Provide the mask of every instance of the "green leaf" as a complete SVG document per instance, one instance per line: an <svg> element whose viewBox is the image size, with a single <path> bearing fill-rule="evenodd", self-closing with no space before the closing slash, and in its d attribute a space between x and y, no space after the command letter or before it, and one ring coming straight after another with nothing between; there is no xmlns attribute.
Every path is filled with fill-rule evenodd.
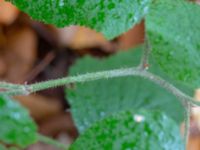
<svg viewBox="0 0 200 150"><path fill-rule="evenodd" d="M96 30L96 31L101 32L109 39L111 39L127 31L142 19L147 12L150 4L151 0L50 0L52 1L46 0L9 0L19 8L30 15L34 19L40 20L46 23L53 24L58 25L56 26L62 27L70 25L77 25L86 26Z"/></svg>
<svg viewBox="0 0 200 150"><path fill-rule="evenodd" d="M136 109L140 108L151 109L159 109L164 111L170 116L180 123L183 119L183 108L179 101L172 95L160 87L156 85L151 82L146 80L139 77L122 77L106 80L107 79L83 83L79 83L75 85L72 89L67 89L67 98L71 105L71 109L72 113L75 123L78 128L80 132L92 125L96 121L105 117L108 115L124 110ZM80 60L72 67L70 71L70 75L75 75L90 72L114 69L122 67L131 67L135 65L139 64L141 55L141 49L137 49L126 52L121 52L111 57L102 59L98 59L92 58L88 56Z"/></svg>
<svg viewBox="0 0 200 150"><path fill-rule="evenodd" d="M164 72L170 77L183 84L193 89L200 87L200 34L200 17L196 14L200 14L200 6L194 3L181 0L156 0L152 5L151 9L149 13L146 18L146 30L153 50L152 53L155 60L162 70Z"/></svg>
<svg viewBox="0 0 200 150"><path fill-rule="evenodd" d="M1 120L0 127L0 141L6 144L16 145L21 147L24 148L33 143L36 142L36 131L37 129L35 124L31 118L30 119L29 114L25 108L24 108L18 103L9 97L4 95L0 95L0 122Z"/></svg>
<svg viewBox="0 0 200 150"><path fill-rule="evenodd" d="M123 112L108 117L96 123L90 128L85 131L72 145L68 150L79 150L83 149L92 150L184 150L184 148L179 129L178 125L171 119L164 114L158 111L147 111L141 110L136 112Z"/></svg>

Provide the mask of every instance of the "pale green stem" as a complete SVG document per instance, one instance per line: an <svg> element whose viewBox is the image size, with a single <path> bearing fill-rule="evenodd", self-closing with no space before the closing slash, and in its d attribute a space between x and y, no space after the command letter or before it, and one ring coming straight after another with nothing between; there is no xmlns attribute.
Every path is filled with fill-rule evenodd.
<svg viewBox="0 0 200 150"><path fill-rule="evenodd" d="M44 136L40 134L38 134L38 140L42 142L47 144L52 145L62 150L68 150L68 147L70 146L61 143L48 137Z"/></svg>
<svg viewBox="0 0 200 150"><path fill-rule="evenodd" d="M72 83L77 83L102 79L104 79L129 76L137 76L142 77L151 81L159 85L167 90L181 100L187 101L195 105L196 105L200 106L200 102L197 101L184 93L171 84L166 81L160 77L149 72L138 68L123 68L121 69L117 69L113 70L96 72L92 73L88 73L80 75L62 78L60 79L51 80L43 82L33 84L29 85L20 85L19 88L14 89L12 88L9 90L2 92L0 92L1 93L12 95L29 94L38 91L50 88L61 86ZM11 85L10 82L9 85ZM13 86L15 85L14 83ZM0 87L1 89L1 84Z"/></svg>
<svg viewBox="0 0 200 150"><path fill-rule="evenodd" d="M186 105L185 109L186 107L185 114L185 128L184 135L185 145L185 149L187 150L187 147L189 139L190 128L190 124L191 110L191 104L188 102L187 101L185 105Z"/></svg>
<svg viewBox="0 0 200 150"><path fill-rule="evenodd" d="M5 82L0 82L0 89L15 89L20 87L22 85L18 84L13 84Z"/></svg>
<svg viewBox="0 0 200 150"><path fill-rule="evenodd" d="M143 55L141 59L141 61L139 67L140 69L145 70L143 69L148 69L149 65L149 56L151 52L151 49L149 41L146 35L144 45Z"/></svg>

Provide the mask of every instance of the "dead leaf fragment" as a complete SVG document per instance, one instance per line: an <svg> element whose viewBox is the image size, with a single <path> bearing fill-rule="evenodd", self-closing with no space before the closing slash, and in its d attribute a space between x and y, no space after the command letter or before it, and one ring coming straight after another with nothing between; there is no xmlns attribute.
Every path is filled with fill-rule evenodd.
<svg viewBox="0 0 200 150"><path fill-rule="evenodd" d="M0 0L0 24L10 25L10 24L14 22L17 17L19 13L18 9L10 3L8 2L3 1L5 0Z"/></svg>
<svg viewBox="0 0 200 150"><path fill-rule="evenodd" d="M71 27L66 27L61 29L57 29L60 45L69 47L73 49L82 49L87 48L100 47L105 50L110 51L112 48L112 46L110 42L106 40L102 34L95 32L95 31L85 27L75 26L69 26Z"/></svg>
<svg viewBox="0 0 200 150"><path fill-rule="evenodd" d="M6 62L8 66L8 70L6 76L6 80L8 80L12 82L18 82L18 83L22 81L23 82L24 77L27 75L35 62L36 58L37 48L37 37L35 33L32 29L28 27L24 27L24 28L10 30L8 34L7 32L6 39L6 43L4 51L4 57Z"/></svg>
<svg viewBox="0 0 200 150"><path fill-rule="evenodd" d="M39 121L44 119L45 118L49 118L47 117L53 116L60 113L62 111L62 107L59 101L57 99L57 101L48 97L43 96L39 95L30 95L28 96L16 96L15 99L16 99L24 106L29 109L30 113L35 120Z"/></svg>

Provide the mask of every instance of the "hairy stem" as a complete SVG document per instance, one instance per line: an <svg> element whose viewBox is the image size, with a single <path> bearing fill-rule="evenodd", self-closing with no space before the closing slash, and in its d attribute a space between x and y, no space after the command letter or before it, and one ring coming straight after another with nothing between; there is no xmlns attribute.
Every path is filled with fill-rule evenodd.
<svg viewBox="0 0 200 150"><path fill-rule="evenodd" d="M40 134L38 134L38 137L39 141L40 141L47 144L55 146L55 147L60 149L63 150L68 150L68 147L70 146L61 143L48 137L44 136Z"/></svg>
<svg viewBox="0 0 200 150"><path fill-rule="evenodd" d="M17 84L13 84L5 82L0 82L0 89L15 89L20 87L22 85Z"/></svg>
<svg viewBox="0 0 200 150"><path fill-rule="evenodd" d="M184 134L185 148L187 150L188 141L189 139L190 127L190 123L191 109L191 104L188 102L187 101L185 105L186 105L185 109L186 107L185 114L185 129Z"/></svg>
<svg viewBox="0 0 200 150"><path fill-rule="evenodd" d="M143 55L141 59L141 61L139 67L139 68L143 70L148 69L149 65L149 56L151 52L151 49L148 38L147 37L146 35L144 45Z"/></svg>
<svg viewBox="0 0 200 150"><path fill-rule="evenodd" d="M133 76L137 76L142 77L151 81L166 89L167 90L181 100L183 100L183 102L187 101L195 105L196 105L200 106L200 102L197 101L184 93L171 84L160 77L149 72L145 70L141 70L140 68L120 68L122 69L117 69L113 70L96 72L92 73L88 73L80 75L62 78L60 79L51 80L43 82L27 85L21 85L17 88L12 88L6 91L1 91L0 94L2 93L11 95L15 95L28 94L50 88L61 86L72 83L77 83L102 79L114 78L118 77ZM8 85L12 85L13 84L8 83ZM17 87L14 83L13 86ZM1 89L1 84L0 87Z"/></svg>

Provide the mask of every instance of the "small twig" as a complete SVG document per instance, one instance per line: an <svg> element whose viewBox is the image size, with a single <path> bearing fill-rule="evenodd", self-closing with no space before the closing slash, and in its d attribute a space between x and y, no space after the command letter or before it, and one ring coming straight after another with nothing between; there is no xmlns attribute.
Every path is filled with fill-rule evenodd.
<svg viewBox="0 0 200 150"><path fill-rule="evenodd" d="M149 41L147 37L145 37L144 48L143 53L143 57L142 55L141 61L139 67L140 69L144 70L148 69L149 65L149 56L151 52L151 49Z"/></svg>
<svg viewBox="0 0 200 150"><path fill-rule="evenodd" d="M54 52L49 52L44 58L41 62L41 63L38 64L29 74L25 79L25 81L29 81L36 77L46 66L48 66L55 57L55 56Z"/></svg>
<svg viewBox="0 0 200 150"><path fill-rule="evenodd" d="M96 72L92 73L88 73L80 75L68 77L64 77L64 78L47 81L28 85L20 85L18 88L15 84L12 84L8 83L9 86L17 87L15 90L15 88L7 89L7 91L0 91L0 95L2 93L10 95L17 95L28 94L39 91L60 86L61 86L72 83L77 83L90 81L108 78L112 78L130 76L137 76L142 77L151 81L157 84L165 89L171 93L184 102L186 101L191 103L191 104L200 106L200 102L197 101L184 93L171 84L160 77L149 72L145 70L141 70L140 68L125 68L127 69L121 68L123 69L117 69L113 70ZM6 83L4 83L4 88L6 85ZM1 89L1 84L0 87Z"/></svg>
<svg viewBox="0 0 200 150"><path fill-rule="evenodd" d="M56 147L63 150L68 150L68 147L70 146L61 143L48 137L44 136L40 134L38 134L38 140L44 143L55 146Z"/></svg>

